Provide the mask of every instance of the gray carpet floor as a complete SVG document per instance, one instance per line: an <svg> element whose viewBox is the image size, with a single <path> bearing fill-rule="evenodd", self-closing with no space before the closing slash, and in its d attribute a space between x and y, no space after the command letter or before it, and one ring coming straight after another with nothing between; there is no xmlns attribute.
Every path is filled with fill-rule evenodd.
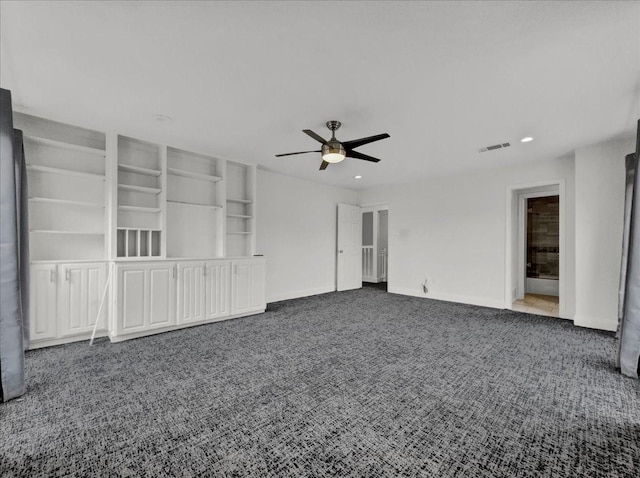
<svg viewBox="0 0 640 478"><path fill-rule="evenodd" d="M640 468L640 382L619 375L614 369L615 341L612 334L573 327L569 321L390 294L373 287L270 304L267 313L115 344L102 339L92 348L80 343L27 352L28 391L22 400L0 405L0 476L240 476L273 477L325 476L526 477L638 477Z"/></svg>

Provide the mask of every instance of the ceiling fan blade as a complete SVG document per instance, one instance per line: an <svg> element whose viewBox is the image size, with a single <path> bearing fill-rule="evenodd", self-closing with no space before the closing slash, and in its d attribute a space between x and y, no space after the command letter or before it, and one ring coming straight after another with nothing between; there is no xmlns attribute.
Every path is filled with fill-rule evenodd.
<svg viewBox="0 0 640 478"><path fill-rule="evenodd" d="M302 131L317 141L323 144L327 144L327 141L317 134L311 130L307 130L309 129Z"/></svg>
<svg viewBox="0 0 640 478"><path fill-rule="evenodd" d="M292 155L303 154L308 153L321 152L321 150L313 150L315 151L311 151L295 152L291 153L279 154L275 155L276 157L280 157Z"/></svg>
<svg viewBox="0 0 640 478"><path fill-rule="evenodd" d="M391 137L386 133L383 134L381 134L359 139L348 141L342 143L344 148L348 150L349 149L353 149L360 146L377 141Z"/></svg>
<svg viewBox="0 0 640 478"><path fill-rule="evenodd" d="M347 149L346 156L351 158L364 160L378 163L377 162L381 161L380 159L361 153L356 151L348 150Z"/></svg>
<svg viewBox="0 0 640 478"><path fill-rule="evenodd" d="M325 170L327 168L330 163L328 162L323 160L323 162L322 162L320 167L319 170Z"/></svg>

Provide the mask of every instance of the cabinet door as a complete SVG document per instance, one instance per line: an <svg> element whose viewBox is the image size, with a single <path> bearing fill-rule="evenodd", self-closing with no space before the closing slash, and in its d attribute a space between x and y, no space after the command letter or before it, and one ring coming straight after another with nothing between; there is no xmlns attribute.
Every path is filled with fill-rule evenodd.
<svg viewBox="0 0 640 478"><path fill-rule="evenodd" d="M86 333L91 333L96 320L98 311L106 283L106 264L69 264L60 266L60 281L58 301L59 306L58 311L59 335L64 336L69 336ZM107 302L106 300L100 315L98 330L106 330L106 315Z"/></svg>
<svg viewBox="0 0 640 478"><path fill-rule="evenodd" d="M114 335L124 335L175 325L176 268L174 263L158 263L156 264L144 264L117 266L117 314Z"/></svg>
<svg viewBox="0 0 640 478"><path fill-rule="evenodd" d="M175 324L175 307L176 285L176 263L149 265L146 271L148 279L148 291L146 295L148 315L146 320L147 328L158 328L170 326Z"/></svg>
<svg viewBox="0 0 640 478"><path fill-rule="evenodd" d="M251 264L251 274L250 297L250 307L254 310L266 310L266 266L264 261L258 261Z"/></svg>
<svg viewBox="0 0 640 478"><path fill-rule="evenodd" d="M206 319L214 319L230 315L230 263L225 261L206 262L206 289L205 293L206 299Z"/></svg>
<svg viewBox="0 0 640 478"><path fill-rule="evenodd" d="M206 264L202 262L198 263L188 262L184 263L179 263L177 267L177 285L178 289L177 300L177 321L179 324L205 320L205 282Z"/></svg>
<svg viewBox="0 0 640 478"><path fill-rule="evenodd" d="M134 266L117 266L117 314L115 322L115 329L114 334L117 335L137 332L145 330L145 319L148 313L147 269L142 265Z"/></svg>
<svg viewBox="0 0 640 478"><path fill-rule="evenodd" d="M232 265L233 269L232 278L232 314L238 314L264 310L266 306L265 301L265 264L263 260L248 260L244 261L234 261Z"/></svg>
<svg viewBox="0 0 640 478"><path fill-rule="evenodd" d="M49 264L43 265L39 264L30 266L30 340L35 341L35 340L55 338L57 333L56 320L56 295L57 287L56 283L58 279L57 274L57 266Z"/></svg>

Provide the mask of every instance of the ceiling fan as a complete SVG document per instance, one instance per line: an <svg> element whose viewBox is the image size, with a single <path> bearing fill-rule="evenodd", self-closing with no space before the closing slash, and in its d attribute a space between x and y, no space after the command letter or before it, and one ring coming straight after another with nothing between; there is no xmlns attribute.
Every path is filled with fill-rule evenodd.
<svg viewBox="0 0 640 478"><path fill-rule="evenodd" d="M390 137L390 135L386 133L344 142L338 141L335 137L335 131L341 127L341 122L335 121L329 121L325 124L332 133L332 138L328 141L323 138L311 130L303 130L304 133L322 144L321 150L308 151L280 154L274 155L278 157L317 152L321 152L323 160L319 169L324 170L332 163L337 163L345 159L346 157L374 162L379 162L379 159L353 150L360 146Z"/></svg>

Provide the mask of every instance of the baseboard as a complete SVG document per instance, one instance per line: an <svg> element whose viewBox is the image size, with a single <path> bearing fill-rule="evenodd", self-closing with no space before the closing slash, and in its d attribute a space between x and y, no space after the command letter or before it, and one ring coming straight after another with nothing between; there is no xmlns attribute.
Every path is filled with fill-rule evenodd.
<svg viewBox="0 0 640 478"><path fill-rule="evenodd" d="M470 296L466 296L436 292L429 292L425 294L421 291L416 289L389 287L387 292L416 297L452 302L481 306L499 309L504 309L504 300L496 300Z"/></svg>
<svg viewBox="0 0 640 478"><path fill-rule="evenodd" d="M591 317L585 316L577 316L572 320L575 326L594 329L615 332L617 329L617 318L615 321L607 320L600 318Z"/></svg>
<svg viewBox="0 0 640 478"><path fill-rule="evenodd" d="M70 343L82 341L89 341L91 337L92 333L86 333L73 336L53 339L33 340L30 341L28 350L31 350ZM106 337L109 333L104 329L97 332L95 338Z"/></svg>
<svg viewBox="0 0 640 478"><path fill-rule="evenodd" d="M305 297L327 293L331 292L335 292L335 287L320 287L310 289L293 291L282 294L278 294L267 298L267 303L277 302L281 301Z"/></svg>
<svg viewBox="0 0 640 478"><path fill-rule="evenodd" d="M117 343L133 339L141 338L158 334L186 329L192 327L206 325L224 321L242 318L264 313L266 309L261 309L253 311L211 319L180 324L148 330L140 331L128 334L110 335L109 338L112 343Z"/></svg>

